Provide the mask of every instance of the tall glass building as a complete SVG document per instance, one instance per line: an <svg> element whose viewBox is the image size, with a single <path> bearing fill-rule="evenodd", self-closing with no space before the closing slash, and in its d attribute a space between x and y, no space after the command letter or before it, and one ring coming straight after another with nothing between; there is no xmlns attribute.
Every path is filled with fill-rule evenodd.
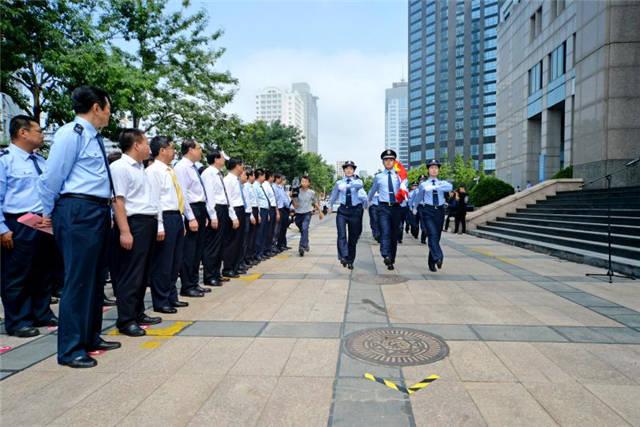
<svg viewBox="0 0 640 427"><path fill-rule="evenodd" d="M495 168L496 102L496 56L497 48L498 0L409 0L409 56L409 166L417 166L432 158L453 160L458 153L466 159L472 159L476 168L482 167L486 173L493 173Z"/></svg>

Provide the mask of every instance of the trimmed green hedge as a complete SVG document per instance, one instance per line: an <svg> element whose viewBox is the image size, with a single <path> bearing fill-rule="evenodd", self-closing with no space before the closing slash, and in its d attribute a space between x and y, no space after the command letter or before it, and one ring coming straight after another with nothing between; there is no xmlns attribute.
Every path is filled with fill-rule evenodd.
<svg viewBox="0 0 640 427"><path fill-rule="evenodd" d="M565 167L567 168L562 169L557 172L552 177L552 179L558 179L573 178L573 167L571 166Z"/></svg>
<svg viewBox="0 0 640 427"><path fill-rule="evenodd" d="M515 192L513 187L509 184L493 176L483 176L480 180L477 185L474 186L470 193L470 198L473 205L477 207L483 206L494 202L512 194Z"/></svg>

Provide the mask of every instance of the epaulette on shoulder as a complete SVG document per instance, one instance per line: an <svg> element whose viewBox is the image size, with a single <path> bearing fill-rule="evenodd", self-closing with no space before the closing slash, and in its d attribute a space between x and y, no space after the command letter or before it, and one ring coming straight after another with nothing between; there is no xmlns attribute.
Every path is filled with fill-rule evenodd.
<svg viewBox="0 0 640 427"><path fill-rule="evenodd" d="M3 149L1 150L0 151L0 157L5 156L3 155L7 155L9 154L9 150L7 149Z"/></svg>
<svg viewBox="0 0 640 427"><path fill-rule="evenodd" d="M76 123L73 129L74 131L80 135L82 135L84 129L82 125L80 123Z"/></svg>

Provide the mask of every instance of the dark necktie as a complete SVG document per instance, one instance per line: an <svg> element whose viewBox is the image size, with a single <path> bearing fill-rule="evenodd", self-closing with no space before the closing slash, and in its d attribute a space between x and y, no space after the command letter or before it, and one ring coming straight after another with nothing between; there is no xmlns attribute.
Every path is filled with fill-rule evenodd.
<svg viewBox="0 0 640 427"><path fill-rule="evenodd" d="M392 180L391 173L392 172L388 171L388 189L389 197L388 195L389 200L387 200L391 203L395 202L394 189Z"/></svg>
<svg viewBox="0 0 640 427"><path fill-rule="evenodd" d="M432 192L432 198L434 207L435 206L439 206L439 201L438 192L435 188ZM436 184L436 179L432 180L432 184L435 186Z"/></svg>
<svg viewBox="0 0 640 427"><path fill-rule="evenodd" d="M42 175L42 171L38 164L36 155L34 154L30 154L29 157L32 161L33 162L38 175Z"/></svg>
<svg viewBox="0 0 640 427"><path fill-rule="evenodd" d="M267 201L268 207L269 208L271 208L271 204L268 196L262 184L260 184L260 186L264 194Z"/></svg>
<svg viewBox="0 0 640 427"><path fill-rule="evenodd" d="M348 186L346 192L346 196L345 203L347 207L351 207L352 205L352 199L351 188ZM346 181L349 186L350 182L351 184L351 179L349 177Z"/></svg>
<svg viewBox="0 0 640 427"><path fill-rule="evenodd" d="M225 196L227 203L228 206L230 206L230 204L228 196L224 182L223 177L221 172L218 172L218 175L220 179L222 187L224 191Z"/></svg>
<svg viewBox="0 0 640 427"><path fill-rule="evenodd" d="M205 200L205 201L209 201L207 199L207 194L205 188L205 186L197 167L194 162L194 164L192 166L195 171L200 183L201 183L202 188Z"/></svg>
<svg viewBox="0 0 640 427"><path fill-rule="evenodd" d="M105 138L100 134L96 134L96 138L99 144L104 161L107 172L110 185L111 193L113 194L113 198L117 197L115 196L115 190L112 177L110 168L106 154L106 150L105 149L103 139Z"/></svg>

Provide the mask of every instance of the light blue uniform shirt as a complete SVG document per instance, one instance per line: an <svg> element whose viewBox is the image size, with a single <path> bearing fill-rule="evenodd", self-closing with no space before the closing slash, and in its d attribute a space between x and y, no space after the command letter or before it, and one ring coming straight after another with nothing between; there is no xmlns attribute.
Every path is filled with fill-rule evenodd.
<svg viewBox="0 0 640 427"><path fill-rule="evenodd" d="M257 199L258 205L259 208L264 209L268 209L269 207L269 202L267 196L263 190L262 185L257 180L255 181L254 181L253 185Z"/></svg>
<svg viewBox="0 0 640 427"><path fill-rule="evenodd" d="M414 195L414 204L416 207L422 204L434 205L433 198L433 191L435 190L438 195L438 206L442 206L445 202L445 193L452 191L453 187L452 184L446 181L435 178L430 178L420 184L418 190Z"/></svg>
<svg viewBox="0 0 640 427"><path fill-rule="evenodd" d="M371 189L369 191L368 197L370 201L377 192L379 201L379 202L386 203L397 203L395 196L399 190L401 182L400 178L394 170L385 170L375 175ZM393 189L393 193L389 193L388 176L390 173L391 177Z"/></svg>
<svg viewBox="0 0 640 427"><path fill-rule="evenodd" d="M60 195L70 193L83 194L107 199L111 197L111 189L105 159L99 143L96 137L97 131L92 124L77 116L74 121L64 125L56 132L44 172L40 177L38 188L43 207L44 215L49 216L54 209L55 203ZM79 126L83 127L81 133Z"/></svg>
<svg viewBox="0 0 640 427"><path fill-rule="evenodd" d="M359 190L363 188L363 183L360 178L352 177L351 178L345 177L336 182L330 196L329 206L332 206L337 200L342 206L342 204L346 205L346 199L347 191L351 191L351 200L352 206L361 205L364 201L362 195Z"/></svg>
<svg viewBox="0 0 640 427"><path fill-rule="evenodd" d="M274 192L276 196L277 206L278 209L285 208L289 208L290 204L290 200L288 195L283 186L281 185L274 184L273 186Z"/></svg>
<svg viewBox="0 0 640 427"><path fill-rule="evenodd" d="M371 198L370 205L373 206L378 206L379 202L379 196L377 193Z"/></svg>
<svg viewBox="0 0 640 427"><path fill-rule="evenodd" d="M38 194L35 190L38 181L39 175L33 161L30 157L31 154L23 150L14 144L10 144L7 150L3 150L0 160L0 235L10 231L5 222L5 213L15 214L31 212L36 213L42 213L42 206ZM34 153L35 159L42 171L45 167L45 160L41 155Z"/></svg>

